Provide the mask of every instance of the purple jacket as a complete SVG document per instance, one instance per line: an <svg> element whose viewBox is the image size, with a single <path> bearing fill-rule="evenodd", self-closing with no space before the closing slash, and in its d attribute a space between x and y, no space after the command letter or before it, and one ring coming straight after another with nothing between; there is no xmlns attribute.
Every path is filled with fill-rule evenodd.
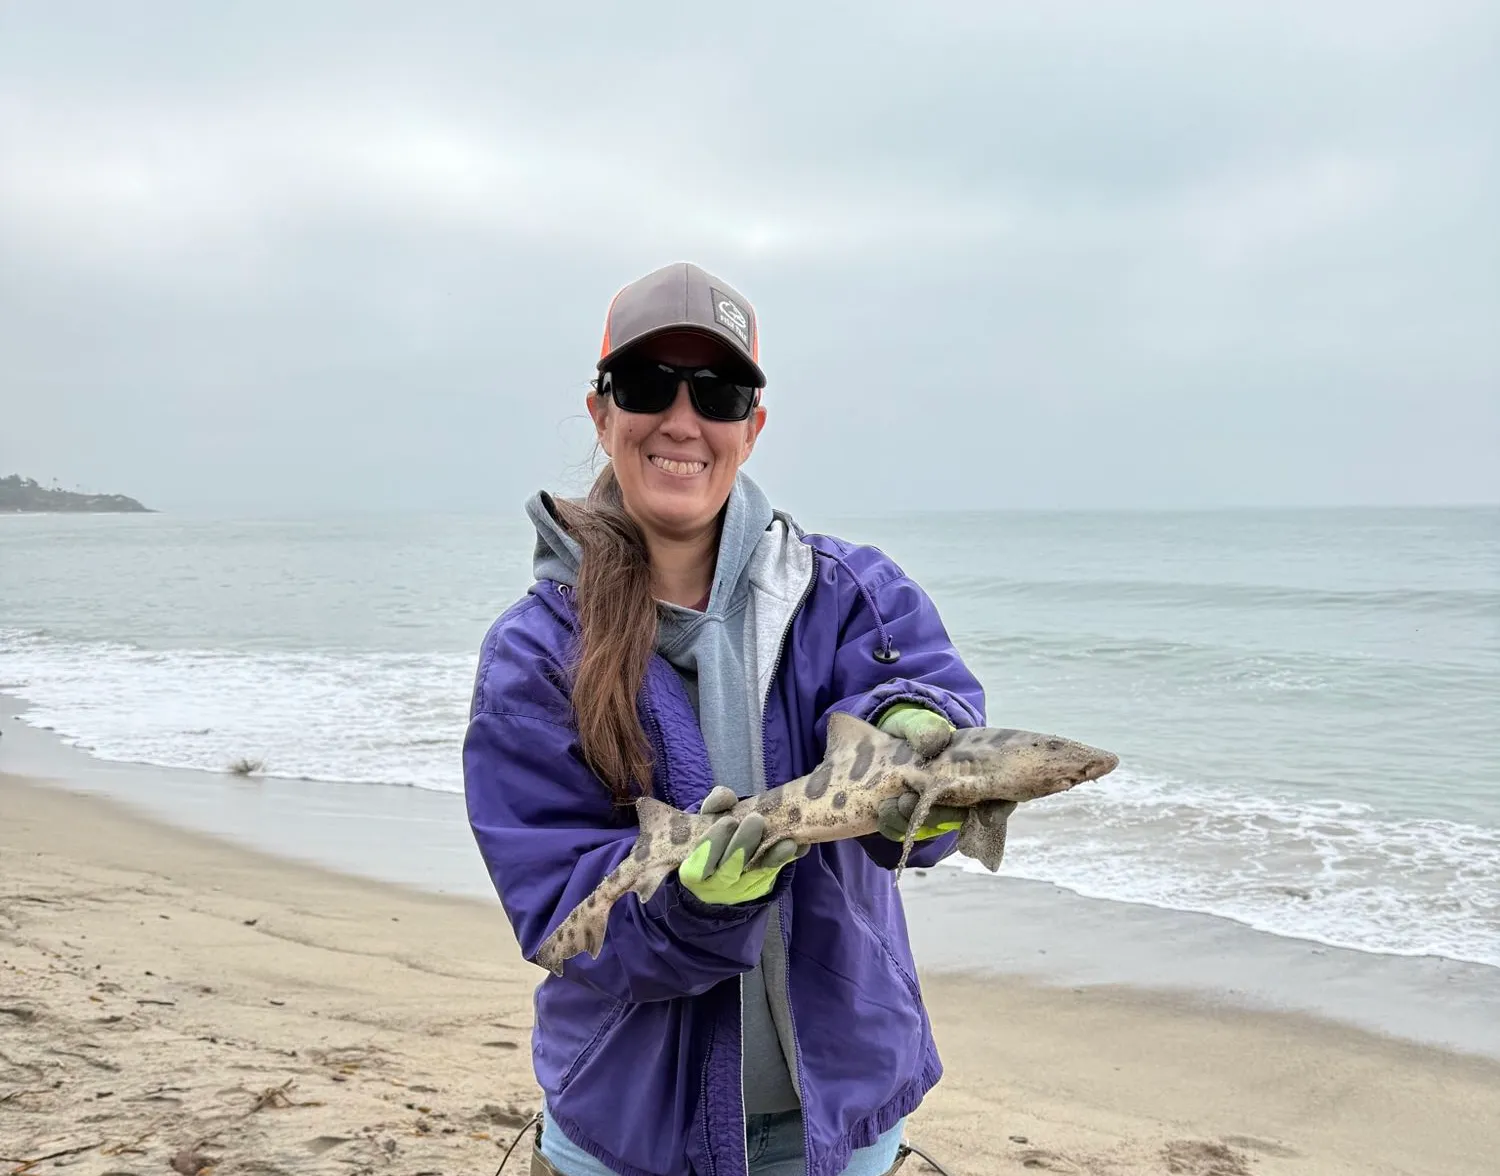
<svg viewBox="0 0 1500 1176"><path fill-rule="evenodd" d="M600 957L575 956L560 977L544 974L535 995L534 1070L553 1116L566 1136L623 1176L737 1176L747 1170L740 1065L740 975L756 965L765 934L783 937L809 1176L837 1176L851 1156L917 1107L942 1071L921 996L894 874L900 846L876 835L817 846L781 871L774 891L763 900L723 908L700 903L671 875L646 905L628 895L614 906ZM569 588L542 579L494 623L483 642L463 756L468 813L478 845L523 952L528 959L561 919L631 851L637 830L631 809L613 807L609 792L582 760L565 683L575 621ZM879 550L811 534L784 540L807 567L799 595L787 600L785 631L765 691L763 742L768 787L810 772L822 758L828 713L842 710L870 720L898 699L926 702L961 727L984 725L983 688L960 660L929 597ZM640 714L655 751L654 794L683 810L696 811L713 784L693 708L673 668L653 655L641 697ZM956 834L915 846L909 865L931 865L952 852Z"/></svg>

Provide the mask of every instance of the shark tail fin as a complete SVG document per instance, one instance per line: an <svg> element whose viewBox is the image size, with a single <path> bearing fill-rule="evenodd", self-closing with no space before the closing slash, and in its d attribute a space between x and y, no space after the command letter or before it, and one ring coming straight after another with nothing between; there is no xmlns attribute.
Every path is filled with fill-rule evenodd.
<svg viewBox="0 0 1500 1176"><path fill-rule="evenodd" d="M638 798L635 806L640 829L630 854L596 886L594 890L563 919L536 952L535 961L560 976L566 960L582 951L597 959L604 940L611 909L625 894L634 892L642 903L649 901L664 880L681 864L702 832L713 823L713 818L684 813L652 797Z"/></svg>
<svg viewBox="0 0 1500 1176"><path fill-rule="evenodd" d="M637 864L636 876L630 887L642 903L649 901L663 881L679 866L702 835L714 822L715 818L685 813L653 797L642 797L636 803L637 817L640 827L636 848L629 859ZM680 837L684 821L687 828L686 840L674 841L674 828Z"/></svg>

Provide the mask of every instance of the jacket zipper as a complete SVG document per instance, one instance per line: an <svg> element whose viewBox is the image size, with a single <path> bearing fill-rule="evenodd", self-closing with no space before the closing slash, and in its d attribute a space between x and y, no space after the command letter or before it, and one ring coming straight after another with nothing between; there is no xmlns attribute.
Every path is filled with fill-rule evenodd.
<svg viewBox="0 0 1500 1176"><path fill-rule="evenodd" d="M668 779L669 774L667 770L667 752L664 734L661 728L660 721L654 707L648 703L644 708L650 727L650 736L653 749L656 754L655 763L660 771L661 777L664 782Z"/></svg>
<svg viewBox="0 0 1500 1176"><path fill-rule="evenodd" d="M648 723L650 740L657 756L656 762L663 783L671 778L667 763L668 755L664 732L656 709L649 702L643 707ZM716 1043L711 1041L700 1079L700 1104L706 1108L709 1104L709 1083L708 1078ZM712 1146L710 1117L705 1113L702 1131L704 1151L712 1172L716 1174L718 1170L718 1162ZM741 989L741 1037L743 1037L743 978L739 982ZM743 1049L741 1055L741 1089L743 1085ZM670 797L658 797L669 803L675 803ZM746 1163L746 1176L748 1176L748 1157ZM748 1152L748 1138L744 1149Z"/></svg>
<svg viewBox="0 0 1500 1176"><path fill-rule="evenodd" d="M706 1109L709 1105L708 1082L708 1073L714 1049L716 1044L711 1041L702 1074L700 1086L700 1105L705 1108L702 1131L704 1152L713 1174L717 1172L717 1163L713 1153L711 1137L711 1119Z"/></svg>
<svg viewBox="0 0 1500 1176"><path fill-rule="evenodd" d="M784 658L787 635L811 592L817 576L818 552L809 545L805 545L812 556L812 570L783 628L765 694L762 698L760 710L760 733L762 748L762 773L769 760L765 716L770 694ZM743 976L738 979L738 1013L740 1024L740 1070L739 1097L744 1176L749 1176L749 1152L748 1122L744 1110L743 1092L744 1054ZM798 1093L803 1089L802 1057L788 988L783 993L791 1022ZM649 705L646 709L652 728L653 743L664 761L666 757L664 739L658 717ZM718 1167L713 1151L708 1119L706 1115L703 1132L705 1151L716 1173ZM700 1095L706 1107L708 1101L708 1074L711 1063L706 1063L702 1072ZM778 921L785 950L787 943L784 907ZM804 1158L810 1149L805 1114L803 1120Z"/></svg>
<svg viewBox="0 0 1500 1176"><path fill-rule="evenodd" d="M738 996L737 1005L740 1030L739 1034L740 1080L738 1086L739 1091L740 1119L742 1129L744 1170L745 1174L749 1176L748 1135L748 1119L745 1109L743 1093L743 1083L745 1067L744 1024L743 998L744 986L743 973L737 978Z"/></svg>
<svg viewBox="0 0 1500 1176"><path fill-rule="evenodd" d="M763 778L769 761L766 715L770 696L783 660L789 632L812 590L818 571L818 552L809 545L805 545L812 557L812 569L799 597L788 617L780 637L774 662L760 709ZM803 1094L805 1076L802 1069L802 1057L790 992L789 944L785 907L778 903L778 930L783 942L783 955L789 962L784 971L785 976L783 992L790 1028L794 1054L795 1084L800 1104ZM805 1110L801 1117L802 1126L804 1165L810 1150L810 1141ZM745 1173L749 1176L748 1143L748 1124L747 1126ZM743 1073L743 1041L742 1037L741 1065ZM741 1020L743 1026L743 1002L741 998Z"/></svg>

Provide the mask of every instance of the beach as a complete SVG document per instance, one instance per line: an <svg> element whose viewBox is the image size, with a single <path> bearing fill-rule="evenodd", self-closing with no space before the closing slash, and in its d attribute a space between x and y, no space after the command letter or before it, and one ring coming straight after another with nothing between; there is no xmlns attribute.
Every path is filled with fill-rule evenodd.
<svg viewBox="0 0 1500 1176"><path fill-rule="evenodd" d="M96 780L0 774L0 1151L9 1172L69 1169L84 1173L489 1173L538 1103L529 1060L530 996L541 971L522 960L495 899L342 872L165 820ZM1192 1176L1492 1173L1500 1145L1500 1059L1383 1034L1303 1013L1262 1009L1210 996L1116 983L1060 983L1033 976L943 967L922 976L947 1074L912 1120L908 1139L959 1176L1036 1171L1124 1176L1173 1172ZM8 722L0 765L46 757L61 767L86 757L43 746L45 735ZM204 790L255 794L259 785L219 780ZM143 796L160 769L134 768L129 775ZM525 1172L524 1140L505 1171ZM914 1156L905 1171L929 1170Z"/></svg>
<svg viewBox="0 0 1500 1176"><path fill-rule="evenodd" d="M850 524L851 536L886 543L934 597L985 688L990 722L1079 737L1122 757L1107 779L1017 810L1002 871L994 877L957 860L901 878L911 938L947 1072L910 1123L910 1140L956 1176L1045 1170L1096 1175L1494 1174L1500 1144L1500 753L1489 714L1500 674L1491 638L1500 585L1482 559L1500 514L1482 511L979 516L932 526L896 517ZM531 578L526 521L486 516L375 516L258 520L159 516L9 519L0 574L0 1175L58 1169L87 1173L491 1173L538 1103L529 1061L531 994L542 972L521 960L466 823L458 756L480 635ZM241 757L264 763L248 777L226 770ZM504 1171L526 1170L525 1142Z"/></svg>
<svg viewBox="0 0 1500 1176"><path fill-rule="evenodd" d="M868 1176L903 1131L902 1176L1500 1176L1500 227L1499 4L893 5L621 6L83 4L0 5L0 1176L531 1176L546 1082L561 1132L641 1176ZM636 930L638 969L611 955L554 979L525 949L639 918L639 896L587 865L695 855L693 828L715 792L770 814L764 838L810 842L878 824L892 837L967 823L942 860L885 871L849 841L784 863L772 915L697 919L671 875L655 906L699 943ZM887 732L830 756L829 723L852 712ZM1001 836L992 807L946 821L939 801L1018 797ZM871 797L906 784L923 802L905 818ZM1062 764L1079 745L1107 756L1102 777Z"/></svg>

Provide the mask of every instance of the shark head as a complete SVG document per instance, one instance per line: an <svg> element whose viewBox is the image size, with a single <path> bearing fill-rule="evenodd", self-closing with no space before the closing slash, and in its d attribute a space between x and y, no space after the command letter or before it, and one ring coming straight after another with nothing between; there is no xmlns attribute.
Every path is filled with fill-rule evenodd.
<svg viewBox="0 0 1500 1176"><path fill-rule="evenodd" d="M997 871L1003 860L1010 816L1017 804L1063 792L1080 783L1102 777L1118 766L1116 754L1062 737L1021 730L982 728L956 731L944 754L955 774L942 789L944 803L965 804L968 810L957 841L958 852L979 862L992 872Z"/></svg>
<svg viewBox="0 0 1500 1176"><path fill-rule="evenodd" d="M987 793L994 789L1004 790L1005 799L1019 803L1045 797L1108 774L1119 764L1116 754L1071 739L1029 731L998 728L958 729L940 758L952 783L948 786L962 792L967 786ZM970 803L999 798L994 795L976 795ZM942 803L966 803L962 800L946 800ZM972 784L960 783L970 777Z"/></svg>

